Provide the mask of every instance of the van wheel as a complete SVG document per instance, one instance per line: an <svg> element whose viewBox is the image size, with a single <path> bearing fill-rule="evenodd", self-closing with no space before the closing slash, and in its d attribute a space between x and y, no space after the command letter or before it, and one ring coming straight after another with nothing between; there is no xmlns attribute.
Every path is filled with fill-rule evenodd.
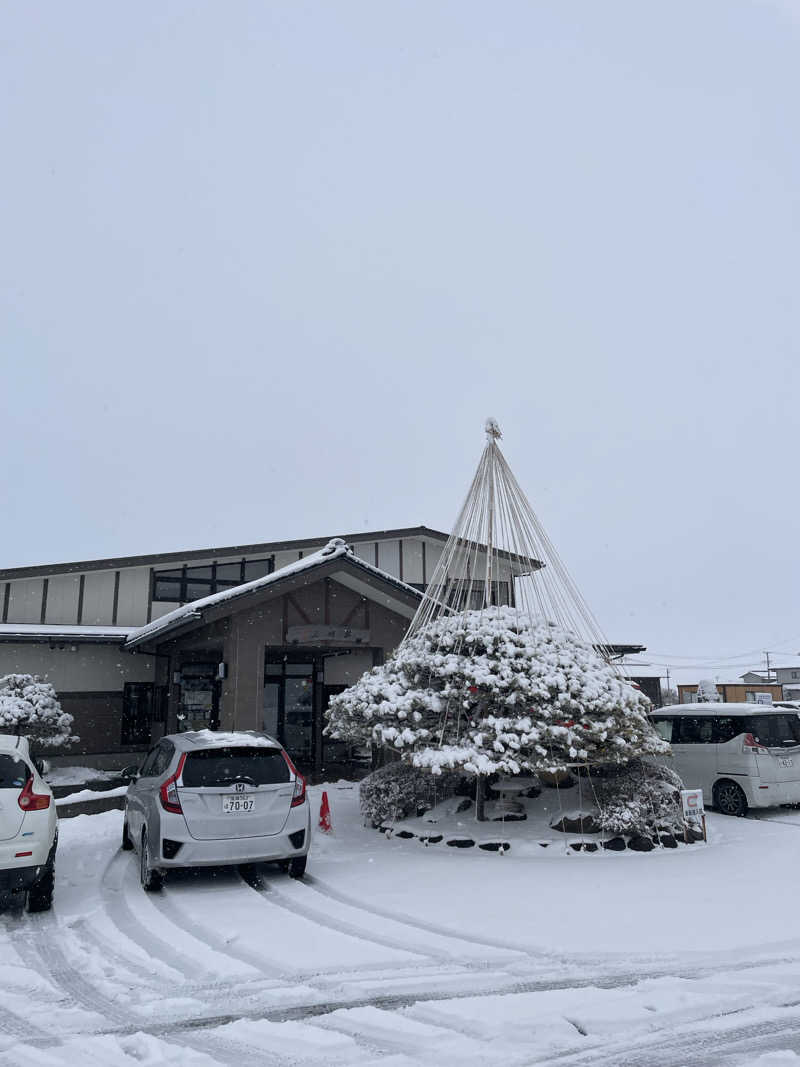
<svg viewBox="0 0 800 1067"><path fill-rule="evenodd" d="M713 793L714 805L718 811L726 815L740 817L747 813L748 805L744 792L738 784L730 780L723 780L715 784Z"/></svg>
<svg viewBox="0 0 800 1067"><path fill-rule="evenodd" d="M140 879L142 887L146 892L153 892L161 890L163 883L163 872L152 867L148 839L146 831L143 831L141 844L140 859Z"/></svg>

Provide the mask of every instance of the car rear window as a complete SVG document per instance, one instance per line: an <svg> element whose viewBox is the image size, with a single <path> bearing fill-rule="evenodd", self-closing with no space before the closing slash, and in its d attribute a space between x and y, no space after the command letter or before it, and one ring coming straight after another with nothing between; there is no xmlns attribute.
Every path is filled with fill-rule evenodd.
<svg viewBox="0 0 800 1067"><path fill-rule="evenodd" d="M748 729L761 744L767 747L787 747L800 745L800 718L795 714L766 714L752 717L748 723Z"/></svg>
<svg viewBox="0 0 800 1067"><path fill-rule="evenodd" d="M31 775L31 771L25 761L16 756L8 754L0 754L0 789L22 788Z"/></svg>
<svg viewBox="0 0 800 1067"><path fill-rule="evenodd" d="M254 785L277 784L290 781L289 767L280 750L259 746L234 746L236 747L208 749L188 754L183 768L182 779L184 787L203 787L224 786L239 781Z"/></svg>

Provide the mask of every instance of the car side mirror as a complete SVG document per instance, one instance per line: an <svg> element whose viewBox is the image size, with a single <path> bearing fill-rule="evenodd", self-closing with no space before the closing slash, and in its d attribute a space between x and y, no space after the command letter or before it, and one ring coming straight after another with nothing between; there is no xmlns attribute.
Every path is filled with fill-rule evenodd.
<svg viewBox="0 0 800 1067"><path fill-rule="evenodd" d="M139 768L135 765L131 765L121 770L120 777L127 782L135 782L139 776Z"/></svg>
<svg viewBox="0 0 800 1067"><path fill-rule="evenodd" d="M49 762L38 757L34 757L32 761L38 773L42 776L48 773L50 769L50 765Z"/></svg>

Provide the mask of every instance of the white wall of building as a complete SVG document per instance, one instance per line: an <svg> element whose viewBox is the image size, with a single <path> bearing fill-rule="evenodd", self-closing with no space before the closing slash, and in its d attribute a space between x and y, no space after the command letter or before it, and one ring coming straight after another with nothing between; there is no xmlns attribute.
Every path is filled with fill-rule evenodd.
<svg viewBox="0 0 800 1067"><path fill-rule="evenodd" d="M123 653L116 645L85 644L51 648L48 644L21 643L0 643L0 675L8 673L38 674L44 676L61 692L121 691L126 682L154 680L154 658Z"/></svg>
<svg viewBox="0 0 800 1067"><path fill-rule="evenodd" d="M48 583L46 606L45 623L50 624L73 624L77 621L80 581L80 576L73 574L57 574L49 578Z"/></svg>
<svg viewBox="0 0 800 1067"><path fill-rule="evenodd" d="M19 623L41 623L41 616L44 582L43 578L33 578L29 579L18 579L11 582L8 609L8 621Z"/></svg>
<svg viewBox="0 0 800 1067"><path fill-rule="evenodd" d="M85 574L82 618L81 622L86 625L113 624L113 614L115 578L115 571L94 571Z"/></svg>
<svg viewBox="0 0 800 1067"><path fill-rule="evenodd" d="M147 620L147 614L150 591L150 567L140 567L138 568L127 568L120 571L116 623L121 626L132 625L136 626L143 625Z"/></svg>

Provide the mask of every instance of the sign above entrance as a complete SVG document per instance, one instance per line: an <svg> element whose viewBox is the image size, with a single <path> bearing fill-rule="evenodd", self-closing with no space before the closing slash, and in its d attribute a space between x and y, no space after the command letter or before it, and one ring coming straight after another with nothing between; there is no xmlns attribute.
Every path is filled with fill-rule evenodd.
<svg viewBox="0 0 800 1067"><path fill-rule="evenodd" d="M320 644L367 645L370 639L370 630L320 624L305 625L291 626L287 628L287 643L292 644Z"/></svg>

